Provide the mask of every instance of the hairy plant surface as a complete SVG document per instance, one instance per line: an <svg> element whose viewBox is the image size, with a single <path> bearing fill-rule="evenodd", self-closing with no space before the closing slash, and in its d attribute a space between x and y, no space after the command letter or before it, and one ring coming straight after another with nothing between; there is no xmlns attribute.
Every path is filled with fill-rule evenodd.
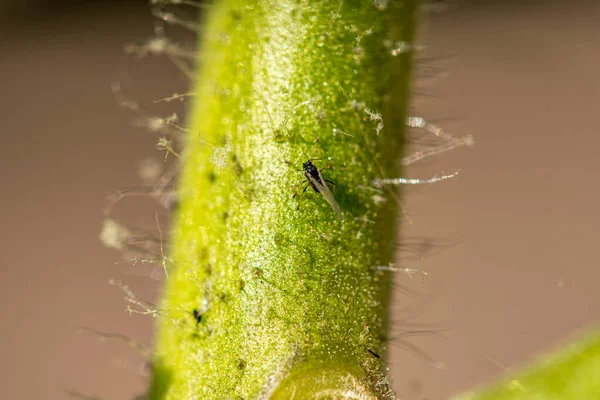
<svg viewBox="0 0 600 400"><path fill-rule="evenodd" d="M374 180L399 176L410 72L410 51L416 14L414 1L257 1L227 0L216 2L207 14L201 38L200 57L178 191L179 207L175 217L167 280L161 305L157 346L153 360L154 374L150 395L151 399L358 398L394 398L385 374L387 311L390 283L388 273L375 268L393 261L399 201L395 191L374 184ZM302 167L311 159L317 174L306 176Z"/></svg>

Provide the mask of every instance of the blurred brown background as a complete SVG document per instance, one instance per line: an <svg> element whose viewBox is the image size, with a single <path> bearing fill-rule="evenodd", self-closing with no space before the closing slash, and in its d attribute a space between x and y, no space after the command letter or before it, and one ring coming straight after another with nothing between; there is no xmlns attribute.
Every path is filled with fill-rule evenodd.
<svg viewBox="0 0 600 400"><path fill-rule="evenodd" d="M487 381L598 320L600 299L596 285L600 277L595 248L600 224L597 155L600 142L597 118L600 101L600 2L531 1L463 2L450 3L446 11L426 15L421 42L429 46L422 55L422 68L434 68L435 77L421 82L413 113L429 118L452 133L473 133L477 146L458 150L409 168L407 176L422 177L462 169L458 178L431 186L408 188L406 198L414 225L403 223L403 243L425 254L426 281L399 275L393 332L441 330L438 335L407 336L393 342L391 368L395 387L403 398L440 399ZM109 278L126 279L142 297L153 298L158 284L146 278L125 273L117 253L104 249L98 240L105 194L117 188L139 183L135 168L143 158L156 155L154 136L130 126L132 115L118 108L109 88L116 76L130 75L132 97L138 100L157 99L185 89L185 79L164 61L149 59L138 62L122 54L124 43L147 39L152 33L152 18L145 2L9 2L0 4L0 102L2 146L1 171L0 303L2 319L0 331L0 385L3 399L63 399L68 388L106 399L128 399L145 389L143 359L123 344L101 344L90 334L75 334L79 325L127 335L149 344L152 337L152 321L145 317L127 315L122 293L107 284ZM153 211L160 211L151 200L137 200L121 204L115 212L133 225L154 229ZM421 257L398 252L403 267L419 268ZM166 212L160 215L166 229Z"/></svg>

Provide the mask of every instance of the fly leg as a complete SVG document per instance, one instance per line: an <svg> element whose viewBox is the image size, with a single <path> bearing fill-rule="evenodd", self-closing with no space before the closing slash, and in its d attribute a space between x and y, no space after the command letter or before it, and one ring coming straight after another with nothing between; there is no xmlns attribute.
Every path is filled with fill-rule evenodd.
<svg viewBox="0 0 600 400"><path fill-rule="evenodd" d="M300 206L300 203L302 199L304 194L310 185L310 183L306 185L303 190L298 201L298 205L296 209L299 210ZM294 196L295 198L295 195Z"/></svg>
<svg viewBox="0 0 600 400"><path fill-rule="evenodd" d="M334 188L334 190L336 190L337 186L335 182L325 179L325 182L332 184Z"/></svg>

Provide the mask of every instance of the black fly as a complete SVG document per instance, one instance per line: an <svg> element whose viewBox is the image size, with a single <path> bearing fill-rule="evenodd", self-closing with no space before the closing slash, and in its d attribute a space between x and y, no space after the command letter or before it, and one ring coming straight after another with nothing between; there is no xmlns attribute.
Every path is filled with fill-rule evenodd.
<svg viewBox="0 0 600 400"><path fill-rule="evenodd" d="M197 323L198 325L201 322L202 318L202 314L196 309L194 309L193 312L193 316Z"/></svg>
<svg viewBox="0 0 600 400"><path fill-rule="evenodd" d="M303 168L304 174L308 180L308 183L303 190L302 195L306 191L309 186L311 186L315 192L322 194L325 199L329 203L336 213L339 219L343 219L340 208L328 186L327 183L333 184L335 186L334 182L324 179L320 171L312 162L312 160L309 160L303 164Z"/></svg>

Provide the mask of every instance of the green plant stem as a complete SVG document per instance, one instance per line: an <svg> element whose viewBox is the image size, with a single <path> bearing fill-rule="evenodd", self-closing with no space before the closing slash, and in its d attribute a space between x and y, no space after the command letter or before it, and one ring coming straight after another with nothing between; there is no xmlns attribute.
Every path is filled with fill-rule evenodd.
<svg viewBox="0 0 600 400"><path fill-rule="evenodd" d="M414 1L254 1L228 0L216 2L205 19L200 52L202 61L197 76L178 194L180 207L175 218L167 280L161 304L151 399L197 399L312 398L394 398L385 373L387 314L390 286L390 274L375 268L393 261L399 202L395 191L373 186L373 179L399 176L410 72L410 54L391 55L398 42L412 42L416 11ZM311 158L325 179L337 182L330 187L344 217L340 220L324 196L309 186L301 201L296 197L307 183L301 165Z"/></svg>

